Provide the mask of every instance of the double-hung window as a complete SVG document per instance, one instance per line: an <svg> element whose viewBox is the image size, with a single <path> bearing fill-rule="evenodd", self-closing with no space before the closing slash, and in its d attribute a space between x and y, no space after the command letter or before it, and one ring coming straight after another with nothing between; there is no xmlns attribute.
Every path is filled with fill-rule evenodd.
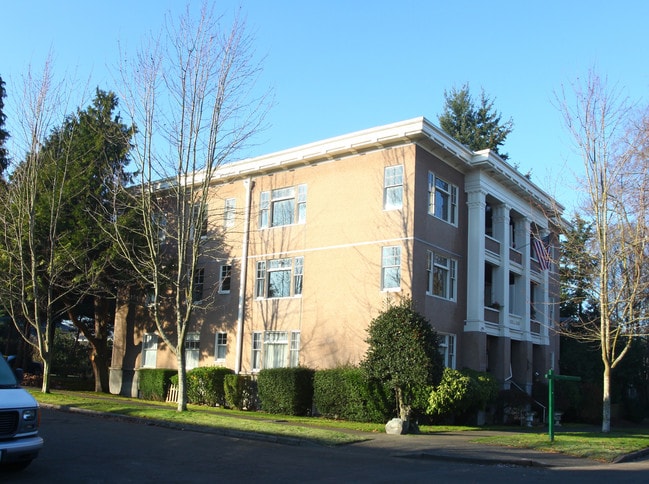
<svg viewBox="0 0 649 484"><path fill-rule="evenodd" d="M192 333L187 333L184 345L185 346L186 360L186 369L189 370L198 367L200 358L200 334L196 332Z"/></svg>
<svg viewBox="0 0 649 484"><path fill-rule="evenodd" d="M215 360L220 361L224 361L226 357L227 351L227 333L223 332L217 332L216 336L215 347Z"/></svg>
<svg viewBox="0 0 649 484"><path fill-rule="evenodd" d="M291 334L290 346L289 367L298 367L299 365L300 338L300 331L292 331Z"/></svg>
<svg viewBox="0 0 649 484"><path fill-rule="evenodd" d="M192 210L190 224L190 238L193 239L197 235L200 237L207 237L208 227L207 205L205 204L197 203L192 206Z"/></svg>
<svg viewBox="0 0 649 484"><path fill-rule="evenodd" d="M384 168L384 199L383 201L385 210L398 209L402 208L403 198L403 165L396 165L394 166L389 166Z"/></svg>
<svg viewBox="0 0 649 484"><path fill-rule="evenodd" d="M296 223L305 223L306 219L306 209L307 185L298 185L300 186L282 188L261 192L260 197L259 224L260 228L275 227L289 225Z"/></svg>
<svg viewBox="0 0 649 484"><path fill-rule="evenodd" d="M382 290L396 290L400 289L401 248L399 246L382 247L382 261L381 286Z"/></svg>
<svg viewBox="0 0 649 484"><path fill-rule="evenodd" d="M193 302L199 302L203 300L204 284L205 271L203 267L196 270L194 275L193 286Z"/></svg>
<svg viewBox="0 0 649 484"><path fill-rule="evenodd" d="M457 262L453 259L441 256L429 250L427 260L427 294L454 301L456 298L457 276Z"/></svg>
<svg viewBox="0 0 649 484"><path fill-rule="evenodd" d="M304 266L303 257L287 258L262 261L257 262L255 296L259 298L283 298L301 295L303 286L303 274Z"/></svg>
<svg viewBox="0 0 649 484"><path fill-rule="evenodd" d="M264 334L264 356L263 360L265 369L286 367L288 344L288 333L285 331L266 331Z"/></svg>
<svg viewBox="0 0 649 484"><path fill-rule="evenodd" d="M224 213L224 227L227 228L233 227L235 222L236 198L229 198L225 200Z"/></svg>
<svg viewBox="0 0 649 484"><path fill-rule="evenodd" d="M219 282L219 294L229 294L231 287L231 277L232 265L220 265Z"/></svg>
<svg viewBox="0 0 649 484"><path fill-rule="evenodd" d="M253 332L252 337L252 346L251 363L251 367L253 371L257 371L261 369L262 362L261 358L262 352L262 332Z"/></svg>
<svg viewBox="0 0 649 484"><path fill-rule="evenodd" d="M455 335L451 334L439 334L439 351L443 358L443 362L444 366L448 368L455 369L456 365L456 339Z"/></svg>
<svg viewBox="0 0 649 484"><path fill-rule="evenodd" d="M145 333L142 344L142 367L149 368L155 368L156 366L157 355L158 337L155 333Z"/></svg>
<svg viewBox="0 0 649 484"><path fill-rule="evenodd" d="M453 225L457 225L458 197L458 190L457 186L453 185L438 177L429 171L428 178L429 214L430 214Z"/></svg>

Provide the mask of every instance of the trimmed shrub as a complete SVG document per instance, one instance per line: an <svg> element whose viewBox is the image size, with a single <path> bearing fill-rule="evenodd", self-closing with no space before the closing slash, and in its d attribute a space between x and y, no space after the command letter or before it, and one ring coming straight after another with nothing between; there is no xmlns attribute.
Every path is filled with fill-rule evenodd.
<svg viewBox="0 0 649 484"><path fill-rule="evenodd" d="M229 374L233 374L233 370L223 367L197 367L187 372L187 395L188 403L209 406L225 405L224 377ZM176 385L179 383L177 373L171 382Z"/></svg>
<svg viewBox="0 0 649 484"><path fill-rule="evenodd" d="M253 410L257 408L257 394L256 383L251 376L246 375L226 374L224 377L224 389L226 405L230 408L235 408L239 410Z"/></svg>
<svg viewBox="0 0 649 484"><path fill-rule="evenodd" d="M146 400L165 401L168 390L171 383L171 378L176 374L176 370L164 369L139 369L139 397Z"/></svg>
<svg viewBox="0 0 649 484"><path fill-rule="evenodd" d="M297 368L285 368L265 369L260 371L257 378L259 399L262 410L274 414L297 415L308 415L311 410L313 399L313 386L314 370L306 368L299 367Z"/></svg>
<svg viewBox="0 0 649 484"><path fill-rule="evenodd" d="M314 404L318 412L325 417L339 419L362 422L371 422L382 423L389 419L392 412L390 388L368 379L364 371L360 368L348 366L337 368L317 371L314 376Z"/></svg>
<svg viewBox="0 0 649 484"><path fill-rule="evenodd" d="M477 411L484 410L487 405L496 399L498 392L497 382L491 374L466 369L461 371L445 367L441 383L431 391L429 399L428 413L435 416L456 419L468 419Z"/></svg>

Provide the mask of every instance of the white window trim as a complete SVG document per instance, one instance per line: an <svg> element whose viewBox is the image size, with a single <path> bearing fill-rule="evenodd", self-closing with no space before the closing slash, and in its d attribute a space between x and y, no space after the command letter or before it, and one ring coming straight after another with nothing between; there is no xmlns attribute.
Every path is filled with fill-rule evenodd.
<svg viewBox="0 0 649 484"><path fill-rule="evenodd" d="M224 264L219 266L219 279L218 294L230 294L231 290L232 278L232 264ZM230 283L230 289L223 289L223 283L226 278L228 278ZM225 275L224 271L227 267L229 269Z"/></svg>
<svg viewBox="0 0 649 484"><path fill-rule="evenodd" d="M307 184L301 184L299 185L284 187L266 191L260 192L259 223L259 228L263 229L267 228L284 227L294 225L306 224L307 196ZM293 200L293 205L292 222L289 224L273 224L274 204L283 200Z"/></svg>
<svg viewBox="0 0 649 484"><path fill-rule="evenodd" d="M228 340L226 332L217 332L215 336L215 350L214 355L215 361L220 362L225 362L227 355L227 348L228 344L227 340ZM219 358L219 348L224 348L225 357ZM219 337L224 335L225 339L225 344L219 343Z"/></svg>
<svg viewBox="0 0 649 484"><path fill-rule="evenodd" d="M299 257L271 259L257 262L256 266L255 285L255 299L280 299L297 298L302 297L302 292L304 288L304 256ZM290 276L289 287L289 294L287 295L269 297L270 273L280 271L289 272ZM284 261L285 266L279 267L271 267L273 262L279 261ZM297 286L299 281L300 292L296 293Z"/></svg>
<svg viewBox="0 0 649 484"><path fill-rule="evenodd" d="M289 358L288 367L298 367L300 363L299 356L300 358L301 340L301 336L300 331L290 331L289 352Z"/></svg>
<svg viewBox="0 0 649 484"><path fill-rule="evenodd" d="M188 370L198 367L200 362L200 333L196 332L191 332L186 334L184 345L185 345L186 365ZM190 364L190 360L186 357L191 353L192 354L196 353L195 365ZM194 348L194 343L197 348Z"/></svg>
<svg viewBox="0 0 649 484"><path fill-rule="evenodd" d="M397 210L403 208L403 182L404 174L403 165L393 165L384 167L384 176L383 199L383 210ZM388 195L389 189L396 189L400 189L401 195L399 204L391 204ZM400 169L400 175L394 175L388 176L388 171L397 170L395 169ZM392 177L400 176L400 181L397 183L391 181Z"/></svg>
<svg viewBox="0 0 649 484"><path fill-rule="evenodd" d="M457 338L455 334L448 334L438 333L439 341L439 348L441 353L443 357L443 362L444 366L449 368L456 369L457 342ZM446 364L449 363L449 355L450 357L450 367Z"/></svg>
<svg viewBox="0 0 649 484"><path fill-rule="evenodd" d="M142 345L141 368L157 368L157 359L158 337L157 333L145 333L142 340ZM153 359L153 364L147 364L148 358L145 356L149 353L155 355L150 359Z"/></svg>
<svg viewBox="0 0 649 484"><path fill-rule="evenodd" d="M205 268L197 268L194 277L192 292L193 303L201 303L205 298ZM200 286L200 295L198 290Z"/></svg>
<svg viewBox="0 0 649 484"><path fill-rule="evenodd" d="M236 198L226 198L224 204L224 219L223 223L225 228L229 228L235 226L236 206Z"/></svg>
<svg viewBox="0 0 649 484"><path fill-rule="evenodd" d="M257 372L261 370L263 366L263 332L259 331L252 332L251 343L251 372ZM255 366L255 361L259 362L257 366Z"/></svg>
<svg viewBox="0 0 649 484"><path fill-rule="evenodd" d="M401 246L383 246L381 252L381 290L385 292L397 292L401 290ZM398 273L398 286L386 286L386 277L385 275L386 269L390 269L392 268L396 268ZM398 264L390 264L386 265L386 250L390 250L392 249L397 249L398 253Z"/></svg>

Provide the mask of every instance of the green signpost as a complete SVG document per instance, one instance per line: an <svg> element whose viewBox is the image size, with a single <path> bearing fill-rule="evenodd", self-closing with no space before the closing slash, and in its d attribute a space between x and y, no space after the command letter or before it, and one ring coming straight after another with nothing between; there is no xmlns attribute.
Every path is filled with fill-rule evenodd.
<svg viewBox="0 0 649 484"><path fill-rule="evenodd" d="M548 433L550 438L550 442L554 440L554 384L555 380L572 381L581 381L580 377L573 376L559 375L555 375L553 369L551 368L545 376L549 382L548 386L549 396L549 416Z"/></svg>

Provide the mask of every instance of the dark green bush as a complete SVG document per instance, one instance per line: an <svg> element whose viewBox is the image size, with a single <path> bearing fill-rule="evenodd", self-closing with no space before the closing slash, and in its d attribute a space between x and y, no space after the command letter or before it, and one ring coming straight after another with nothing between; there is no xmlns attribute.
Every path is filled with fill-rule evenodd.
<svg viewBox="0 0 649 484"><path fill-rule="evenodd" d="M139 369L139 397L146 400L165 401L168 389L171 383L172 376L176 374L176 370L162 369Z"/></svg>
<svg viewBox="0 0 649 484"><path fill-rule="evenodd" d="M441 383L434 388L430 395L428 411L431 415L447 418L465 420L471 418L473 414L480 410L484 410L487 405L496 399L498 392L497 383L491 374L466 369L461 371L445 367Z"/></svg>
<svg viewBox="0 0 649 484"><path fill-rule="evenodd" d="M224 388L226 405L231 408L235 408L239 410L253 410L257 408L257 396L256 383L251 376L244 375L226 374L224 377Z"/></svg>
<svg viewBox="0 0 649 484"><path fill-rule="evenodd" d="M259 396L261 408L269 413L292 415L308 415L311 410L313 399L313 386L314 370L306 368L299 367L297 368L285 368L265 369L260 371L257 379Z"/></svg>
<svg viewBox="0 0 649 484"><path fill-rule="evenodd" d="M65 332L57 328L55 332L54 343L55 350L52 357L51 368L51 373L61 376L75 376L87 378L92 376L93 372L89 357L90 353L90 348L88 344L79 341L76 334Z"/></svg>
<svg viewBox="0 0 649 484"><path fill-rule="evenodd" d="M223 367L197 367L187 372L187 395L188 403L209 406L225 405L224 377L229 374L233 374L233 370ZM177 374L171 379L174 385L178 385L178 377Z"/></svg>
<svg viewBox="0 0 649 484"><path fill-rule="evenodd" d="M318 412L325 417L354 421L384 423L392 413L391 403L392 399L390 389L374 381L370 381L362 369L350 366L317 371L314 376L314 404Z"/></svg>

